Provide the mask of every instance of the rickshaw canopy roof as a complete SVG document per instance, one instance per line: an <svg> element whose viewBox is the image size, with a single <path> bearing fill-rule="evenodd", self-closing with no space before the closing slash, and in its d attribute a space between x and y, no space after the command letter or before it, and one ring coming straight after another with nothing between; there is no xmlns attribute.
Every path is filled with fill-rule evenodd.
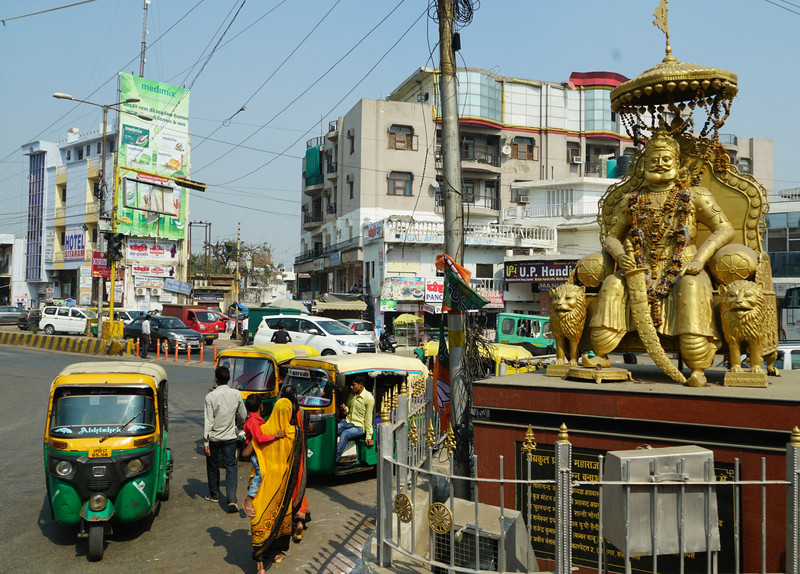
<svg viewBox="0 0 800 574"><path fill-rule="evenodd" d="M280 364L295 358L315 357L319 356L319 351L315 348L310 346L298 344L291 344L264 343L226 349L218 354L218 360L225 357L251 357L268 356L273 359L276 363Z"/></svg>
<svg viewBox="0 0 800 574"><path fill-rule="evenodd" d="M491 358L496 361L502 360L509 361L517 361L523 359L533 358L533 355L523 347L516 345L501 343L489 343L488 345L491 354ZM434 356L438 354L439 345L439 341L430 341L423 346L424 356Z"/></svg>
<svg viewBox="0 0 800 574"><path fill-rule="evenodd" d="M419 374L424 378L428 376L428 368L415 357L407 357L394 355L363 353L364 354L338 355L311 358L296 362L297 366L326 368L332 369L341 374L363 373L372 371L405 372Z"/></svg>
<svg viewBox="0 0 800 574"><path fill-rule="evenodd" d="M74 363L64 368L54 381L52 386L54 387L60 384L81 384L81 375L91 375L96 381L98 376L108 375L108 379L103 382L112 384L118 382L122 384L132 384L138 375L141 383L146 381L140 380L142 376L152 379L157 390L161 387L162 382L167 380L167 373L160 365L135 361L100 361L92 362ZM114 380L116 375L119 380Z"/></svg>

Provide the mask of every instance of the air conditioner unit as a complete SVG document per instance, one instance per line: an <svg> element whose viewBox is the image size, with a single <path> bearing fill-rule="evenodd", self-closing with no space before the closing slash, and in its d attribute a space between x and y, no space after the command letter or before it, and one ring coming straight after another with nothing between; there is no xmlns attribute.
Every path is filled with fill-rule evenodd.
<svg viewBox="0 0 800 574"><path fill-rule="evenodd" d="M517 198L517 202L526 204L529 203L530 199L528 195L519 195Z"/></svg>
<svg viewBox="0 0 800 574"><path fill-rule="evenodd" d="M571 159L571 163L576 164L582 164L583 162L583 157L581 156L572 156Z"/></svg>
<svg viewBox="0 0 800 574"><path fill-rule="evenodd" d="M155 297L160 296L161 293L161 289L159 288L151 288L150 292L151 296Z"/></svg>
<svg viewBox="0 0 800 574"><path fill-rule="evenodd" d="M135 292L136 296L144 296L146 293L146 289L141 287L137 288L136 287Z"/></svg>

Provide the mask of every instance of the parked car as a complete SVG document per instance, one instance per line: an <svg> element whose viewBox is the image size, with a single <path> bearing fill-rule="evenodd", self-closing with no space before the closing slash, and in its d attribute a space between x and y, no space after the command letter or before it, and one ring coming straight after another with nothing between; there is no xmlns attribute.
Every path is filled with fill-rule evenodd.
<svg viewBox="0 0 800 574"><path fill-rule="evenodd" d="M376 343L379 341L373 323L364 320L350 319L340 319L339 321L357 333L369 337Z"/></svg>
<svg viewBox="0 0 800 574"><path fill-rule="evenodd" d="M62 333L81 334L85 332L87 319L90 321L95 320L97 316L95 312L89 309L79 307L49 306L45 306L42 310L42 316L39 322L39 328L49 335L57 333Z"/></svg>
<svg viewBox="0 0 800 574"><path fill-rule="evenodd" d="M13 324L17 323L18 319L25 310L18 307L12 306L2 306L0 309L0 323L5 324Z"/></svg>
<svg viewBox="0 0 800 574"><path fill-rule="evenodd" d="M177 345L178 350L185 351L187 347L193 350L199 350L203 337L196 331L190 328L178 318L162 316L151 316L151 324L150 349L155 349L157 344L162 344L163 340L167 342L169 352L174 352ZM127 339L138 339L141 335L142 326L145 316L135 318L131 323L124 326L123 337Z"/></svg>
<svg viewBox="0 0 800 574"><path fill-rule="evenodd" d="M171 316L180 319L187 327L196 331L201 335L206 344L212 344L218 337L218 326L217 317L218 311L210 310L206 308L194 305L172 304L164 304L161 312L161 316Z"/></svg>
<svg viewBox="0 0 800 574"><path fill-rule="evenodd" d="M291 342L315 347L323 355L365 353L376 353L376 344L371 338L358 334L340 322L329 318L307 315L271 315L263 318L253 338L254 344L271 342L272 335L281 323L291 337Z"/></svg>
<svg viewBox="0 0 800 574"><path fill-rule="evenodd" d="M18 316L17 325L20 330L30 330L33 325L39 326L38 325L41 318L41 309L26 309Z"/></svg>

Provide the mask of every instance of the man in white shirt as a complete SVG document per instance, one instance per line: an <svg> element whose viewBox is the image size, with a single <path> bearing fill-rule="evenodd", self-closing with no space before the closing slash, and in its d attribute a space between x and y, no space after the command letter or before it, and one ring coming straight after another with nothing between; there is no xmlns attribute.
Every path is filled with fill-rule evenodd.
<svg viewBox="0 0 800 574"><path fill-rule="evenodd" d="M140 358L147 358L150 344L151 326L151 317L148 313L142 323L141 327L140 348Z"/></svg>
<svg viewBox="0 0 800 574"><path fill-rule="evenodd" d="M230 375L228 368L221 366L215 369L215 388L205 396L204 419L204 449L206 456L209 493L204 499L213 502L219 502L220 470L220 463L225 467L226 475L225 484L227 500L227 512L238 512L236 492L237 482L237 458L236 454L237 426L241 426L247 417L247 413L240 392L228 386Z"/></svg>

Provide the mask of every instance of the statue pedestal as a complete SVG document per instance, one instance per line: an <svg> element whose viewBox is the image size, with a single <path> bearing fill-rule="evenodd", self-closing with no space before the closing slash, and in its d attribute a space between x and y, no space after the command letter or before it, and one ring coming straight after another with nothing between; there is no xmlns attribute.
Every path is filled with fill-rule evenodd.
<svg viewBox="0 0 800 574"><path fill-rule="evenodd" d="M571 366L566 374L567 378L581 380L592 380L599 384L605 381L621 381L632 380L631 372L626 369L615 367L596 368Z"/></svg>
<svg viewBox="0 0 800 574"><path fill-rule="evenodd" d="M546 371L546 376L551 377L558 377L562 378L566 376L568 372L571 367L569 364L564 364L558 365L552 364L547 366Z"/></svg>
<svg viewBox="0 0 800 574"><path fill-rule="evenodd" d="M744 371L746 372L727 372L724 377L724 386L757 387L768 387L768 376L766 372L762 373L753 373Z"/></svg>

